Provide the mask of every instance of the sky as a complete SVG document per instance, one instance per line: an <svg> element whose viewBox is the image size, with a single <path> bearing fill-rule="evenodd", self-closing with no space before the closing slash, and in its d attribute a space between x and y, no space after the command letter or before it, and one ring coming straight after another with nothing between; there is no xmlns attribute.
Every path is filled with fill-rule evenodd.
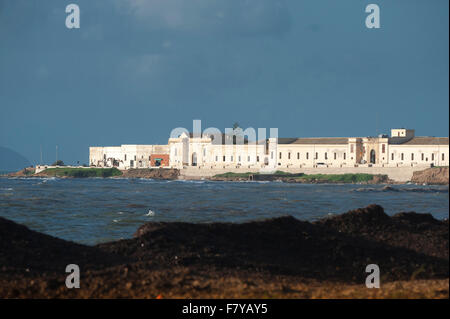
<svg viewBox="0 0 450 319"><path fill-rule="evenodd" d="M89 146L108 146L124 144L166 144L172 128L183 127L192 130L192 120L201 119L203 128L216 127L223 131L237 122L244 128L278 128L280 137L373 136L397 127L414 128L417 135L448 136L449 124L449 15L448 0L221 0L0 0L0 145L22 154L33 163L39 163L42 146L44 163L52 163L56 157L55 150L58 145L58 158L69 164L88 163ZM380 7L381 29L366 29L366 5L374 3ZM66 29L66 5L76 3L81 11L79 29Z"/></svg>

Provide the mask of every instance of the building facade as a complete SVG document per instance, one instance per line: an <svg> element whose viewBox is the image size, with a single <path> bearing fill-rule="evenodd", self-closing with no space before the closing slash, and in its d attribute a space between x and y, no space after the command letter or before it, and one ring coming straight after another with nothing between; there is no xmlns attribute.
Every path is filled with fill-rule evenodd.
<svg viewBox="0 0 450 319"><path fill-rule="evenodd" d="M383 167L420 166L449 166L449 137L416 137L413 129L392 129L390 137L386 134L375 137L315 138L270 138L255 142L251 142L240 136L222 134L218 136L203 134L196 136L192 134L183 133L174 138L169 138L168 145L123 145L115 147L90 147L90 165L98 167L116 167L120 169L160 167L182 168L189 166L212 169L253 168L265 168L269 169L315 167L345 167L366 166Z"/></svg>

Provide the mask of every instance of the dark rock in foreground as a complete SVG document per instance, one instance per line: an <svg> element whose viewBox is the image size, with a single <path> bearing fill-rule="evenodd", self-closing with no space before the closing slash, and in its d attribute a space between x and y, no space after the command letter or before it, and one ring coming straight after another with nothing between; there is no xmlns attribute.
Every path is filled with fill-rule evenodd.
<svg viewBox="0 0 450 319"><path fill-rule="evenodd" d="M0 296L66 296L67 292L64 286L65 266L70 263L82 265L85 288L71 291L69 296L111 297L123 295L129 296L144 290L143 285L152 285L152 290L189 292L197 289L210 289L224 278L256 278L268 285L282 279L295 282L312 280L320 282L339 282L349 284L364 284L366 276L365 267L373 263L379 265L383 282L402 280L448 278L449 269L448 256L448 221L438 221L428 214L401 213L389 218L380 206L372 205L367 207L312 223L301 221L289 216L240 224L222 223L201 224L181 223L146 223L137 230L134 238L99 245L91 247L72 243L35 232L13 222L0 218L0 282L3 286L0 290ZM39 282L57 281L52 289L29 291L24 277L31 277ZM11 295L11 288L18 293Z"/></svg>

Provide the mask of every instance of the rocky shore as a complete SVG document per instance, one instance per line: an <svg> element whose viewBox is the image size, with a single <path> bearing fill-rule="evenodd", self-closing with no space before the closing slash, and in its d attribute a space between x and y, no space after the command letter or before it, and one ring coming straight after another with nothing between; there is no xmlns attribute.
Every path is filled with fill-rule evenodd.
<svg viewBox="0 0 450 319"><path fill-rule="evenodd" d="M420 171L414 172L412 177L411 182L418 184L439 185L449 185L449 167L435 167Z"/></svg>
<svg viewBox="0 0 450 319"><path fill-rule="evenodd" d="M196 224L177 222L169 223L153 222L142 225L132 238L93 246L80 245L36 232L6 219L0 217L0 298L7 298L97 298L120 297L143 298L265 297L282 298L409 298L448 298L449 252L449 220L440 221L427 214L401 213L389 217L379 205L370 206L311 223L298 220L289 216L240 224L222 223ZM365 266L373 263L380 266L382 289L365 289ZM65 285L65 267L69 264L78 264L81 271L81 289L68 289Z"/></svg>
<svg viewBox="0 0 450 319"><path fill-rule="evenodd" d="M139 178L156 179L160 179L173 180L178 179L180 173L179 169L164 169L160 168L162 169L130 169L122 171L122 176L120 177L129 178Z"/></svg>
<svg viewBox="0 0 450 319"><path fill-rule="evenodd" d="M55 176L64 178L79 177L97 177L120 178L139 178L172 180L183 179L222 181L274 181L290 183L306 183L310 184L327 183L347 183L370 184L402 184L407 182L406 180L401 182L391 179L388 175L384 174L353 173L317 174L291 173L279 172L272 174L248 173L232 173L232 172L205 177L195 176L186 177L180 169L155 168L147 169L131 169L119 171L116 168L114 174L107 174L103 177L101 168L59 168L60 171L50 170L46 170L36 174L33 167L29 167L16 172L4 175L0 175L0 177L18 177L22 178L31 177L53 177ZM410 182L417 184L438 185L449 185L449 167L435 167L414 172Z"/></svg>

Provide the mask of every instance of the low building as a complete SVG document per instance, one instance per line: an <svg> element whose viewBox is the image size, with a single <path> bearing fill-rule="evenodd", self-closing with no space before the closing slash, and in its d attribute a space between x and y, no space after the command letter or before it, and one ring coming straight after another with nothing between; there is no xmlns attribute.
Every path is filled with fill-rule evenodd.
<svg viewBox="0 0 450 319"><path fill-rule="evenodd" d="M104 147L90 147L90 151L89 160L90 166L99 167L116 167L120 169L141 168L146 168L164 166L169 166L169 149L168 145L120 145L122 146Z"/></svg>
<svg viewBox="0 0 450 319"><path fill-rule="evenodd" d="M281 168L373 166L377 167L424 166L449 166L449 137L416 137L414 130L402 129L391 129L391 136L383 135L375 137L307 138L272 138L251 142L241 136L222 134L218 135L200 134L196 136L182 132L178 137L170 138L167 145L125 145L114 147L90 147L90 166L115 167L122 169L134 168L165 167L182 168L188 166L211 169L242 168L265 168L274 169Z"/></svg>

